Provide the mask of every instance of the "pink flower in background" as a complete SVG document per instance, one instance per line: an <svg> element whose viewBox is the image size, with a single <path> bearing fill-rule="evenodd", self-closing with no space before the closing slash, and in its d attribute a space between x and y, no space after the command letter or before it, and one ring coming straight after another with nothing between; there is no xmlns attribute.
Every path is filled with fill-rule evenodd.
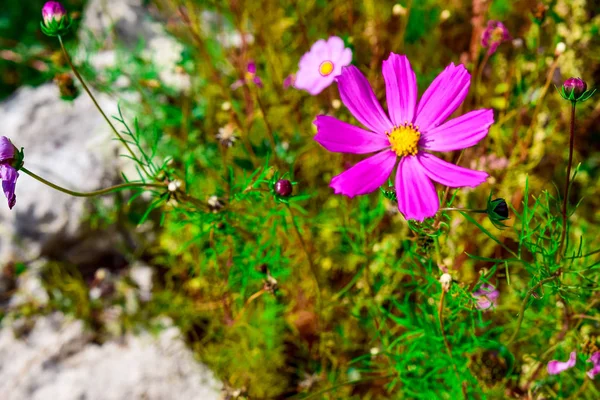
<svg viewBox="0 0 600 400"><path fill-rule="evenodd" d="M13 144L8 138L1 136L0 139L0 179L2 182L2 187L8 202L9 208L12 209L16 202L15 187L16 189L16 182L19 175L16 169L11 165L16 154L16 150Z"/></svg>
<svg viewBox="0 0 600 400"><path fill-rule="evenodd" d="M502 22L493 20L489 20L487 26L482 35L482 45L484 48L488 48L488 55L495 53L499 45L503 42L513 40L508 30Z"/></svg>
<svg viewBox="0 0 600 400"><path fill-rule="evenodd" d="M594 365L592 369L587 372L587 374L590 379L594 379L595 375L599 374L600 372L600 351L593 353L592 355L588 360L588 362L592 362Z"/></svg>
<svg viewBox="0 0 600 400"><path fill-rule="evenodd" d="M299 70L296 75L296 79L294 85L297 89L302 89L307 91L312 95L316 95L333 83L336 77L340 75L342 71L342 67L349 65L352 59L352 51L348 48L346 48L342 39L336 36L332 36L327 41L323 40L319 40L313 44L309 52L303 55L299 63Z"/></svg>
<svg viewBox="0 0 600 400"><path fill-rule="evenodd" d="M499 296L499 291L493 285L489 284L482 284L477 291L473 292L472 295L476 302L476 308L483 310L494 309L497 305L497 300Z"/></svg>
<svg viewBox="0 0 600 400"><path fill-rule="evenodd" d="M389 116L384 112L364 75L354 66L345 67L338 79L341 100L358 121L369 130L362 129L329 116L321 115L316 117L317 134L314 139L329 151L356 154L377 153L333 178L330 185L336 193L352 197L372 192L387 181L398 161L395 186L399 209L407 219L423 220L436 214L439 208L439 199L432 180L450 187L477 186L486 180L488 173L462 168L445 161L425 151L450 151L463 149L474 145L485 137L494 120L492 110L486 109L476 110L443 123L460 105L467 95L470 84L470 76L464 66L451 64L437 76L418 102L416 78L407 57L392 53L383 64L383 73L386 84L386 93Z"/></svg>
<svg viewBox="0 0 600 400"><path fill-rule="evenodd" d="M243 79L237 79L231 86L231 90L235 90L243 86L248 84L253 83L261 89L263 85L261 78L257 76L256 71L256 65L254 61L250 61L247 65L247 70Z"/></svg>
<svg viewBox="0 0 600 400"><path fill-rule="evenodd" d="M570 355L569 360L565 362L562 362L555 360L550 361L547 366L547 370L550 375L555 375L575 366L576 362L576 352L571 352Z"/></svg>

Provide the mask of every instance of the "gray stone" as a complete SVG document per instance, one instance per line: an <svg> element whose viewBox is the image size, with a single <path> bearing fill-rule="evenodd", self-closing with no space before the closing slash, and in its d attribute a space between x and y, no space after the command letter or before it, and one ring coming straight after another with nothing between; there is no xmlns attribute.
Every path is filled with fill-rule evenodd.
<svg viewBox="0 0 600 400"><path fill-rule="evenodd" d="M50 399L71 400L168 400L172 399L199 400L216 400L221 398L221 385L207 368L197 363L181 339L177 328L168 328L157 337L144 333L135 336L127 335L118 341L110 341L100 345L92 343L80 321L68 321L60 313L39 319L31 331L24 338L16 339L11 329L0 330L0 392L3 400L46 400Z"/></svg>

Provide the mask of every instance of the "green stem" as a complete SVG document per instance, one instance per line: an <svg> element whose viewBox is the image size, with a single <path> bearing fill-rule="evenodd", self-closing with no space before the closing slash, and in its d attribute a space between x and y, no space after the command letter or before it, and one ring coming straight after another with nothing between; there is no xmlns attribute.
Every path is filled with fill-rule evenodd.
<svg viewBox="0 0 600 400"><path fill-rule="evenodd" d="M514 332L506 344L507 346L511 344L516 338L518 334L523 321L524 317L525 310L530 297L535 293L535 291L546 283L556 279L556 278L560 276L560 269L551 276L541 280L534 286L528 291L521 305L519 312L519 316L517 321L517 325Z"/></svg>
<svg viewBox="0 0 600 400"><path fill-rule="evenodd" d="M576 104L573 100L571 110L570 133L570 138L569 157L567 167L567 171L565 189L565 195L564 195L562 211L563 217L563 226L560 245L558 254L559 258L563 253L563 249L565 246L565 240L567 236L568 226L567 228L568 218L568 204L570 184L571 172L573 157L574 146L575 126L575 118Z"/></svg>
<svg viewBox="0 0 600 400"><path fill-rule="evenodd" d="M456 208L450 207L448 208L440 208L440 211L458 211L476 213L481 213L486 214L488 210L484 209L476 209L460 208Z"/></svg>
<svg viewBox="0 0 600 400"><path fill-rule="evenodd" d="M122 136L102 109L79 73L75 67L64 45L61 35L57 35L63 53L70 67L77 78L86 92L93 102L95 106L116 135L126 148L134 160L138 160L135 154L127 142ZM140 167L147 176L151 176L142 164L138 163Z"/></svg>
<svg viewBox="0 0 600 400"><path fill-rule="evenodd" d="M107 188L90 192L79 192L70 190L57 185L48 181L25 168L21 168L20 170L40 182L56 190L76 197L92 197L99 196L123 190L135 188L161 188L166 189L166 185L157 183L130 182L117 185Z"/></svg>

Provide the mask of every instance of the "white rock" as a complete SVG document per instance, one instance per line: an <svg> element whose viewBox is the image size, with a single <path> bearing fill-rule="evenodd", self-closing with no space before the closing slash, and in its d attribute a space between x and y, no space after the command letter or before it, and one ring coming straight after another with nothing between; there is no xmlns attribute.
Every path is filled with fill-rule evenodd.
<svg viewBox="0 0 600 400"><path fill-rule="evenodd" d="M208 369L195 361L193 355L185 346L176 328L169 328L156 338L145 332L136 336L126 335L121 342L112 341L99 345L92 343L81 322L66 321L60 313L40 318L31 332L23 339L16 339L10 329L0 330L0 392L3 400L46 400L50 399L71 400L168 400L172 399L199 400L216 400L221 398L220 384Z"/></svg>

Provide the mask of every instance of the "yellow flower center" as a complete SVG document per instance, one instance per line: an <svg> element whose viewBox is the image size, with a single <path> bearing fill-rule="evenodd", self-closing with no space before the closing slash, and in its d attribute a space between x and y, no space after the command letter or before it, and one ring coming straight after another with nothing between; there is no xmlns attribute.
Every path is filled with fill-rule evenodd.
<svg viewBox="0 0 600 400"><path fill-rule="evenodd" d="M411 155L416 155L418 151L418 144L421 134L418 127L410 123L405 123L405 124L395 128L390 132L386 132L392 150L400 157Z"/></svg>
<svg viewBox="0 0 600 400"><path fill-rule="evenodd" d="M256 74L251 72L246 72L245 75L245 80L248 81L252 81L254 78Z"/></svg>
<svg viewBox="0 0 600 400"><path fill-rule="evenodd" d="M492 42L502 42L502 41L504 37L504 30L500 27L496 27L492 32L491 36L492 40Z"/></svg>
<svg viewBox="0 0 600 400"><path fill-rule="evenodd" d="M333 71L334 70L334 66L332 62L330 61L325 61L321 63L319 67L319 72L322 76L326 76L330 75Z"/></svg>

